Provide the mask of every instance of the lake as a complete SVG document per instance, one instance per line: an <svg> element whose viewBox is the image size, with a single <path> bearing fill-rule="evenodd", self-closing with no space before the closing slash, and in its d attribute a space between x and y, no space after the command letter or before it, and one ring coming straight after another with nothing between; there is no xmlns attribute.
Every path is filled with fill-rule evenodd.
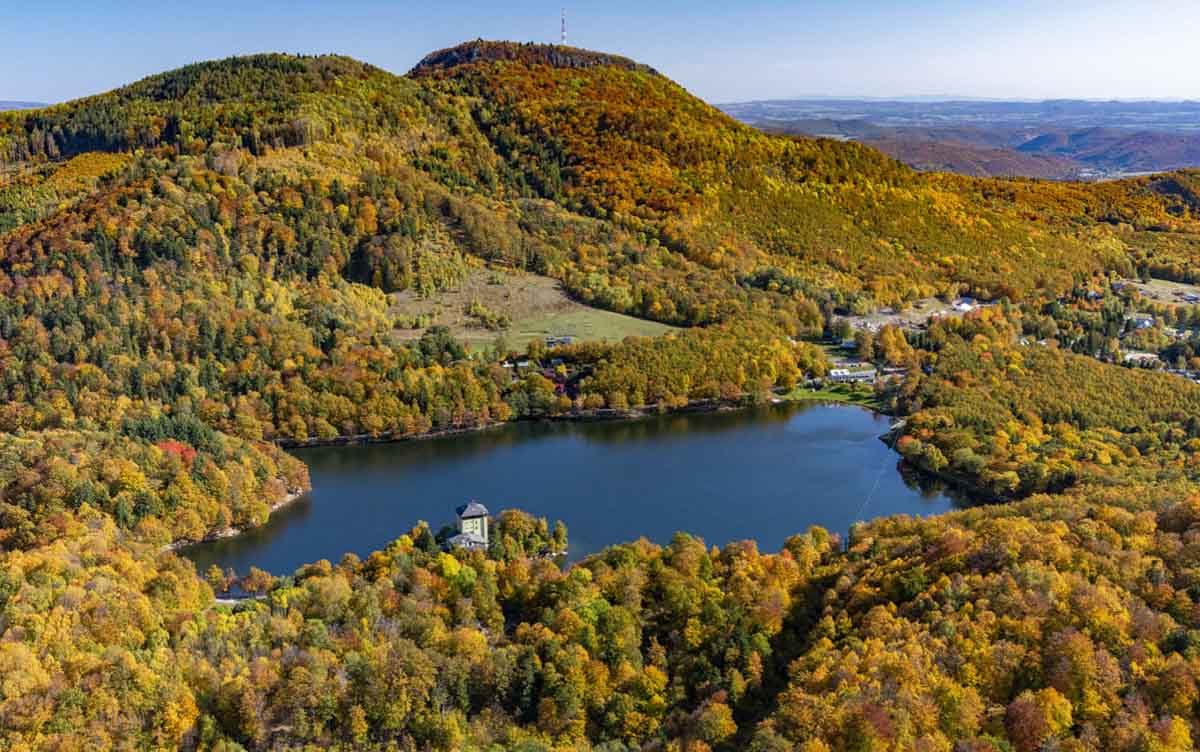
<svg viewBox="0 0 1200 752"><path fill-rule="evenodd" d="M302 449L295 453L310 467L313 490L302 499L274 513L266 525L233 538L202 543L182 550L203 571L213 563L245 575L251 565L283 575L303 564L323 558L336 562L348 551L366 557L425 519L434 531L454 522L456 506L476 498L493 512L515 507L568 525L572 559L639 536L666 544L676 531L686 531L714 545L751 538L765 551L778 550L786 538L816 524L843 535L854 521L901 513L927 515L952 510L956 502L935 486L924 486L898 468L899 457L877 438L888 429L889 419L858 407L803 403L729 412L677 414L630 421L581 423L531 422L441 438L382 444Z"/></svg>

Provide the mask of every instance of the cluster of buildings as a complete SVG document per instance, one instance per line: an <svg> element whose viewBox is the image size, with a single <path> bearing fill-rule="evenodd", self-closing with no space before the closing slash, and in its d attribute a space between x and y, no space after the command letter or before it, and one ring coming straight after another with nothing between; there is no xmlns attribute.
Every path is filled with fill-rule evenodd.
<svg viewBox="0 0 1200 752"><path fill-rule="evenodd" d="M562 358L555 357L549 360L546 365L527 358L502 363L502 367L510 373L512 381L517 381L535 371L554 384L556 393L574 397L576 384L586 374L572 365L567 364Z"/></svg>
<svg viewBox="0 0 1200 752"><path fill-rule="evenodd" d="M840 362L826 374L825 380L834 383L861 383L872 384L879 380L894 376L904 376L908 369L901 367L889 367L877 368L870 363L856 362Z"/></svg>
<svg viewBox="0 0 1200 752"><path fill-rule="evenodd" d="M888 325L911 331L920 331L928 328L929 322L944 316L968 313L977 309L996 304L980 302L972 297L960 297L949 303L947 308L941 301L925 300L915 302L912 311L902 313L891 307L884 307L869 315L849 317L855 329L863 330L875 333Z"/></svg>
<svg viewBox="0 0 1200 752"><path fill-rule="evenodd" d="M876 369L872 367L867 369L855 370L847 368L835 368L830 370L827 376L828 380L834 383L874 383L878 377L878 373Z"/></svg>

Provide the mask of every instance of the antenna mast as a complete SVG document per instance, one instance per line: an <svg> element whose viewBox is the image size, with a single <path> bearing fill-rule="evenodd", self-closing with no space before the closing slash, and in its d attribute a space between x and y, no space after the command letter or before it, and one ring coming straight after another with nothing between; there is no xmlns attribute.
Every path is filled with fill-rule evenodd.
<svg viewBox="0 0 1200 752"><path fill-rule="evenodd" d="M565 45L567 38L567 29L565 13L565 8L563 8L561 15L560 40L560 45Z"/></svg>

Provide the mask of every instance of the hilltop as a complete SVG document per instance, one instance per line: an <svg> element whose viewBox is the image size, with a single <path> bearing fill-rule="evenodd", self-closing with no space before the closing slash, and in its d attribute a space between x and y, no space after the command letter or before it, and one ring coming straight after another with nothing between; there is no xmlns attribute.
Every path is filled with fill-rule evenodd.
<svg viewBox="0 0 1200 752"><path fill-rule="evenodd" d="M892 304L959 287L983 298L1062 292L1080 275L1136 266L1161 239L1138 231L1179 227L1191 217L1143 180L1103 188L974 182L922 175L857 144L764 136L705 104L647 67L622 58L565 47L476 41L430 54L405 78L344 58L265 55L199 64L151 77L114 92L0 120L0 152L13 162L59 160L91 151L170 150L198 155L231 149L259 157L297 147L311 152L294 166L329 170L313 162L313 147L347 156L341 168L378 169L346 151L352 141L371 140L429 181L477 206L481 196L506 204L514 218L526 214L514 201L547 198L564 211L653 242L693 273L716 280L739 276L752 281L766 272L793 278L792 288L842 308ZM705 323L718 317L677 311L673 314L624 310L673 323ZM623 278L629 259L613 261L605 273ZM1121 213L1112 211L1114 200L1128 205Z"/></svg>
<svg viewBox="0 0 1200 752"><path fill-rule="evenodd" d="M624 57L567 46L531 43L521 44L480 40L475 40L431 53L422 59L407 75L417 77L447 72L456 67L478 63L513 62L523 66L544 65L557 68L584 69L603 66L658 75L653 68Z"/></svg>

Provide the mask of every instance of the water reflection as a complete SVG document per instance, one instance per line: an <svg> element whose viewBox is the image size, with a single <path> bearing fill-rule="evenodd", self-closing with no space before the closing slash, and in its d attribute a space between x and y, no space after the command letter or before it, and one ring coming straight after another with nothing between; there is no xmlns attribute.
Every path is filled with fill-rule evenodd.
<svg viewBox="0 0 1200 752"><path fill-rule="evenodd" d="M529 423L425 441L301 450L298 455L309 465L314 486L312 494L273 515L268 525L236 538L202 544L184 551L203 568L213 563L245 572L251 564L281 574L320 557L336 560L349 551L362 555L382 547L423 518L435 528L452 521L455 505L477 497L494 511L513 506L569 525L572 557L643 536L664 543L679 529L699 536L714 545L753 537L763 550L776 550L787 536L816 525L843 532L857 519L897 513L930 514L948 510L955 504L944 489L897 467L897 456L877 439L888 427L887 419L856 407L804 404L731 412L658 416L631 422Z"/></svg>

